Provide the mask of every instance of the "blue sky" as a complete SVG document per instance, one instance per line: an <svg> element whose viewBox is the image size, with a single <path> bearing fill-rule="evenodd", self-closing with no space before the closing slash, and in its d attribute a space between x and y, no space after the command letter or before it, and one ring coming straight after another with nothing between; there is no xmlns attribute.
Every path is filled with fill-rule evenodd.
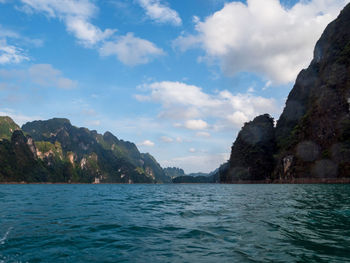
<svg viewBox="0 0 350 263"><path fill-rule="evenodd" d="M0 0L0 115L10 115L19 125L31 120L64 117L69 118L73 125L87 127L102 133L108 130L115 134L118 138L135 142L141 151L152 153L163 167L170 166L182 167L187 172L209 172L228 159L231 145L244 122L251 120L258 114L268 113L277 119L283 108L285 100L299 71L310 63L315 43L328 23L334 19L349 0L316 0L306 1L284 0L252 0L246 1L198 0L175 1L161 0Z"/></svg>

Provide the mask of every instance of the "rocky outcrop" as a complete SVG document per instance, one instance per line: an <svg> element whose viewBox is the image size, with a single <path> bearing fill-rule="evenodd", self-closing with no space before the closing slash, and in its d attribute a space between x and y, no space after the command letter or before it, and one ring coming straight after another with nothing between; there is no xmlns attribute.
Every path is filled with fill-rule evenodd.
<svg viewBox="0 0 350 263"><path fill-rule="evenodd" d="M0 136L0 182L49 182L114 183L171 183L171 178L166 175L155 159L149 154L141 154L134 143L120 140L108 131L103 135L85 128L79 128L72 125L68 119L56 118L45 121L36 121L27 123L20 129L9 117L0 117L0 132L4 132Z"/></svg>
<svg viewBox="0 0 350 263"><path fill-rule="evenodd" d="M293 88L288 97L285 108L277 123L276 134L278 147L277 158L277 165L272 179L310 178L336 178L349 176L350 166L350 118L349 114L350 78L350 5L347 5L336 20L329 24L316 45L314 52L314 58L308 68L300 73Z"/></svg>
<svg viewBox="0 0 350 263"><path fill-rule="evenodd" d="M285 107L277 123L276 128L273 128L273 121L266 115L258 117L249 123L245 124L233 145L228 170L221 175L221 181L227 183L240 181L289 182L343 182L345 178L350 178L350 29L350 4L348 4L335 21L328 25L315 47L313 60L308 68L301 71L297 78L296 82L288 97Z"/></svg>
<svg viewBox="0 0 350 263"><path fill-rule="evenodd" d="M35 150L35 144L29 136L25 136L21 130L15 130L11 136L11 140L3 139L0 143L0 182L21 182L23 181L28 182L32 182L47 181L48 175L49 177L49 172L44 166L37 158Z"/></svg>
<svg viewBox="0 0 350 263"><path fill-rule="evenodd" d="M79 128L72 125L69 120L61 118L55 118L45 121L36 121L27 123L21 128L27 133L31 135L37 143L41 158L52 167L57 166L60 160L70 164L76 172L76 176L74 181L94 182L96 178L100 178L100 182L129 183L167 183L171 182L170 177L166 176L163 170L152 156L148 154L141 154L134 143L120 140L111 133L107 132L102 135L90 130L86 128Z"/></svg>
<svg viewBox="0 0 350 263"><path fill-rule="evenodd" d="M266 175L271 174L274 168L274 162L273 155L275 151L275 141L274 120L267 114L256 117L253 121L246 123L239 133L237 138L232 147L229 163L229 168L228 172L222 175L221 181L228 183L243 180L262 180L266 179Z"/></svg>
<svg viewBox="0 0 350 263"><path fill-rule="evenodd" d="M163 169L165 174L169 177L173 179L174 178L181 176L185 176L185 173L183 169L174 167L168 167Z"/></svg>

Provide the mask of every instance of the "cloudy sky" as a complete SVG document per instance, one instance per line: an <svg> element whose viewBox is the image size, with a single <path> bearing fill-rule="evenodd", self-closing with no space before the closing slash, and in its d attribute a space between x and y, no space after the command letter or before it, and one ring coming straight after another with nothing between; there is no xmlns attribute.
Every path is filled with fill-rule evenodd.
<svg viewBox="0 0 350 263"><path fill-rule="evenodd" d="M263 0L232 1L226 0L63 0L0 0L0 115L10 115L19 125L31 120L59 117L69 118L73 125L87 127L102 133L108 130L115 134L118 138L135 142L141 151L153 154L163 167L172 166L181 167L187 172L210 172L228 159L230 148L241 126L258 114L267 113L278 118L299 71L310 63L315 43L328 23L334 19L349 0Z"/></svg>

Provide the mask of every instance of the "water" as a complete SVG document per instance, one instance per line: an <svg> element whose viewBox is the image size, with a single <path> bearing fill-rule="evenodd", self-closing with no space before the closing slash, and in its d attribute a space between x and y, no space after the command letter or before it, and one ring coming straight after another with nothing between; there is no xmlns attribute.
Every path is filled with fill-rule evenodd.
<svg viewBox="0 0 350 263"><path fill-rule="evenodd" d="M191 262L350 262L350 185L0 185L0 262Z"/></svg>

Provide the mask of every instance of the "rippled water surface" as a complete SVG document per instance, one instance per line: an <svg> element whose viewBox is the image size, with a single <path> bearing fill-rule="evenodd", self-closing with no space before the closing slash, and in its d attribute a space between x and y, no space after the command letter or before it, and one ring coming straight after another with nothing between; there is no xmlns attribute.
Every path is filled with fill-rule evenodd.
<svg viewBox="0 0 350 263"><path fill-rule="evenodd" d="M350 262L350 185L0 185L0 262L246 262Z"/></svg>

